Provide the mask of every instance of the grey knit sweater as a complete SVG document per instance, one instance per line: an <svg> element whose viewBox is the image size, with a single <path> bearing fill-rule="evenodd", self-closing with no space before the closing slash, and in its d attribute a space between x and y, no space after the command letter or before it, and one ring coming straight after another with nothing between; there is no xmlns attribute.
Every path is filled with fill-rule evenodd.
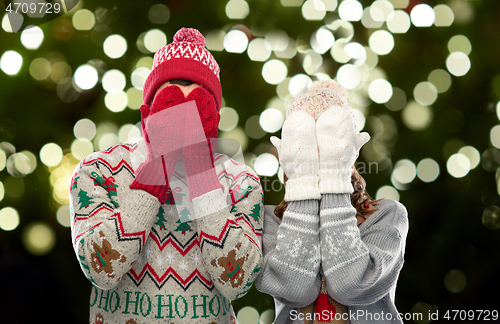
<svg viewBox="0 0 500 324"><path fill-rule="evenodd" d="M290 323L304 323L299 319L300 309L316 301L321 285L320 272L324 275L328 295L349 308L349 323L402 323L394 303L394 298L397 280L404 261L405 244L408 228L407 212L404 206L398 202L386 199L377 204L379 209L358 227L355 215L356 211L351 204L349 194L323 194L321 200L306 200L290 202L282 220L273 215L275 206L265 206L264 222L263 247L264 258L261 271L255 282L258 290L274 297L276 312L275 324Z"/></svg>

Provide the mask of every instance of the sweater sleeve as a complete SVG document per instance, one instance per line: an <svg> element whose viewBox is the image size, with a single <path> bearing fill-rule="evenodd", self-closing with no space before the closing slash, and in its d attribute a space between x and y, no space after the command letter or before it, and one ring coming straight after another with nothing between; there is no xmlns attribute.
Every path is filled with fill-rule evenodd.
<svg viewBox="0 0 500 324"><path fill-rule="evenodd" d="M86 277L96 286L102 289L110 289L116 286L121 278L130 270L138 258L151 229L160 205L156 198L141 190L131 190L123 184L116 184L112 176L106 177L96 164L83 165L83 161L75 168L70 189L71 229L73 246L82 270Z"/></svg>
<svg viewBox="0 0 500 324"><path fill-rule="evenodd" d="M318 200L290 201L280 225L275 221L276 217L272 215L265 215L264 235L263 239L264 245L264 259L262 269L256 281L256 289L272 296L288 306L295 307L303 307L312 303L318 296L321 284L321 280L319 275L320 261Z"/></svg>
<svg viewBox="0 0 500 324"><path fill-rule="evenodd" d="M230 300L238 299L249 291L261 267L262 259L261 247L262 243L262 235L261 214L263 207L263 194L259 179L255 172L246 166L246 171L239 174L245 179L237 186L243 188L232 202L224 196L221 189L214 190L193 200L197 229L202 255L206 268L212 279L214 285L223 296Z"/></svg>
<svg viewBox="0 0 500 324"><path fill-rule="evenodd" d="M355 215L356 211L351 204L349 194L324 194L322 196L320 216L321 257L328 295L347 306L356 305L366 305L374 303L390 292L391 288L395 285L404 261L403 257L408 226L406 210L403 205L392 201L383 201L385 207L378 211L383 213L377 221L360 234Z"/></svg>

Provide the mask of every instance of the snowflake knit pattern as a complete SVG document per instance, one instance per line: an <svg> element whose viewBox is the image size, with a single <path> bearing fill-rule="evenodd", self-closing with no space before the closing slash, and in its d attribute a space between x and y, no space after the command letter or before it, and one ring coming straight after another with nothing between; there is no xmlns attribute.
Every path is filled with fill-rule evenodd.
<svg viewBox="0 0 500 324"><path fill-rule="evenodd" d="M241 297L249 291L260 269L262 256L261 250L263 197L259 179L253 170L232 160L224 155L215 155L216 170L220 183L224 186L227 208L201 218L193 217L195 202L190 200L182 169L179 165L174 176L178 185L173 187L165 204L161 205L156 198L141 190L128 189L134 178L134 171L145 159L145 144L141 141L136 144L117 145L91 155L82 160L76 168L71 181L70 196L72 243L83 273L92 284L90 299L90 323L211 323L236 323L236 318L230 301ZM201 196L201 203L211 204Z"/></svg>

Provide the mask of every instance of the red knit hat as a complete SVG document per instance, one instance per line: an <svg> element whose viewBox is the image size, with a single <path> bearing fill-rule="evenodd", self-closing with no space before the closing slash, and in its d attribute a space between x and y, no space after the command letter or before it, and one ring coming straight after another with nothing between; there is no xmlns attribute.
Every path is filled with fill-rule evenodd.
<svg viewBox="0 0 500 324"><path fill-rule="evenodd" d="M212 54L205 47L205 38L198 30L190 28L181 28L175 35L172 43L165 46L155 53L152 70L145 83L143 91L143 102L149 106L154 95L159 87L166 82L175 79L182 79L194 82L202 86L214 96L217 105L217 109L220 110L221 106L222 91L219 76L220 69Z"/></svg>

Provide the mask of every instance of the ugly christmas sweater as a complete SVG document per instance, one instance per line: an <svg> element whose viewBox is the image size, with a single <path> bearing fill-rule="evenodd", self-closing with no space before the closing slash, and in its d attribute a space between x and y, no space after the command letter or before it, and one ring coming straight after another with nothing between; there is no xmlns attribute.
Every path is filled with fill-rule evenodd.
<svg viewBox="0 0 500 324"><path fill-rule="evenodd" d="M185 177L180 163L170 183L172 188L165 204L160 205L158 199L142 190L133 190L128 187L134 181L134 172L147 156L144 141L133 144L117 145L88 156L77 165L71 181L70 196L72 241L77 258L84 274L92 284L90 299L90 323L177 323L237 323L230 301L242 297L250 288L260 269L262 256L261 251L262 227L261 213L263 197L258 175L248 167L220 154L215 155L215 167L220 183L224 186L223 207L217 206L217 199L209 193L190 201ZM201 209L209 215L199 218L195 216Z"/></svg>

